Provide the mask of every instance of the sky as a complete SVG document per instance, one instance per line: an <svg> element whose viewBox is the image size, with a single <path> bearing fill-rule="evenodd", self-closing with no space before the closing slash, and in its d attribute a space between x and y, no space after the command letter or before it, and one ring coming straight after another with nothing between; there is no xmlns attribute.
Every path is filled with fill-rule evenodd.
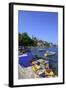
<svg viewBox="0 0 66 90"><path fill-rule="evenodd" d="M58 13L56 12L47 12L33 11L27 11L19 10L18 13L18 32L23 33L23 32L27 32L30 37L34 36L35 37L36 37L41 40L54 43L54 44L58 44Z"/></svg>

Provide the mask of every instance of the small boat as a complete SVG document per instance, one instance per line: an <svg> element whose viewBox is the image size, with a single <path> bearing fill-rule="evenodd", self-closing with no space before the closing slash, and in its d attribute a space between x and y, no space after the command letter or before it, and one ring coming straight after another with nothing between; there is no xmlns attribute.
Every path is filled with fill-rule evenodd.
<svg viewBox="0 0 66 90"><path fill-rule="evenodd" d="M19 55L19 57L23 57L28 56L26 52L25 54Z"/></svg>
<svg viewBox="0 0 66 90"><path fill-rule="evenodd" d="M45 51L47 50L41 49L39 49L39 52Z"/></svg>
<svg viewBox="0 0 66 90"><path fill-rule="evenodd" d="M51 55L55 55L56 53L57 52L50 51L46 51L44 55L46 57Z"/></svg>

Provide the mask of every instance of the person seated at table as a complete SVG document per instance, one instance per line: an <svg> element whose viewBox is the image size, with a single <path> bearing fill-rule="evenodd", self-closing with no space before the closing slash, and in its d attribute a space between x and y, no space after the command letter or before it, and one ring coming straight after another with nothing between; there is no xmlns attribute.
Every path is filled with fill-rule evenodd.
<svg viewBox="0 0 66 90"><path fill-rule="evenodd" d="M54 74L53 70L49 68L49 63L46 63L45 65L45 69L44 73L46 77L53 77L54 75Z"/></svg>
<svg viewBox="0 0 66 90"><path fill-rule="evenodd" d="M32 61L32 69L34 72L38 72L36 71L40 69L40 62L36 63L35 61Z"/></svg>

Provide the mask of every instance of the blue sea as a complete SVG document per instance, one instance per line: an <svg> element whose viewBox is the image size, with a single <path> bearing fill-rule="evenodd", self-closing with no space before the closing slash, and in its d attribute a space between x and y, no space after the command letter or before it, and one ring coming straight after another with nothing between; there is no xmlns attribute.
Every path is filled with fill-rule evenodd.
<svg viewBox="0 0 66 90"><path fill-rule="evenodd" d="M30 52L27 52L27 56L25 56L19 57L19 64L23 67L27 67L31 65L31 62L33 58L35 58L36 55L40 57L44 58L49 61L50 68L54 69L56 72L57 74L58 70L58 48L57 47L49 48L41 48L43 49L34 47L30 49ZM56 54L55 55L51 55L47 57L44 56L44 55L47 50L50 51L56 52Z"/></svg>

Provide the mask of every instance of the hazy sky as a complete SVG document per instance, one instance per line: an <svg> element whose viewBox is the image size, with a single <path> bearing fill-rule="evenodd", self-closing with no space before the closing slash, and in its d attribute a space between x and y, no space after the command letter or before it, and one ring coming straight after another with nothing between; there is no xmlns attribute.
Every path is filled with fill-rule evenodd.
<svg viewBox="0 0 66 90"><path fill-rule="evenodd" d="M51 42L55 44L59 43L57 42L58 40L58 13L54 12L44 12L30 11L25 11L19 10L18 13L18 32L22 32L21 33L23 32L27 32L30 37L34 36L38 38L39 39L46 41Z"/></svg>

